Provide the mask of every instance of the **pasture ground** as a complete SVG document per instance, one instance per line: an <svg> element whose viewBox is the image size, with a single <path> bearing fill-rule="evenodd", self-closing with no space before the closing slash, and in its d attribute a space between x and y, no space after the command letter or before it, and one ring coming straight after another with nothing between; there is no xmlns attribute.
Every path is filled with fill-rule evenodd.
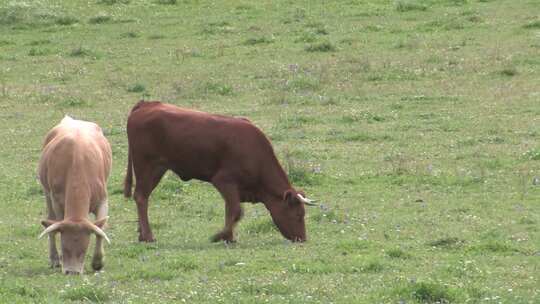
<svg viewBox="0 0 540 304"><path fill-rule="evenodd" d="M320 303L540 303L540 237L540 2L535 0L259 1L138 0L10 1L0 1L0 301L4 303L55 303L78 302L117 303ZM209 237L222 227L224 208L219 194L209 185L194 181L185 183L168 174L151 197L150 218L158 242L144 245L137 242L135 205L120 194L126 165L126 115L139 98L159 100L211 112L246 116L267 133L295 185L320 201L322 207L307 210L308 243L292 245L279 235L262 205L245 205L245 216L237 228L238 243L231 245L209 243ZM47 239L37 240L45 213L44 199L35 176L43 135L66 114L100 123L113 147L114 166L110 181L110 224L107 232L113 243L106 247L105 271L92 273L88 258L84 277L65 276L48 267Z"/></svg>

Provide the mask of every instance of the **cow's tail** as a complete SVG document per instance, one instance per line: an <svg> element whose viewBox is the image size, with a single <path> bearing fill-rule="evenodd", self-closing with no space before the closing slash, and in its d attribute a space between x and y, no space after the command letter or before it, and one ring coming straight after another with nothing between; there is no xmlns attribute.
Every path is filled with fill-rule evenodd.
<svg viewBox="0 0 540 304"><path fill-rule="evenodd" d="M132 195L133 173L132 152L131 146L129 143L129 135L128 138L128 161L124 183L124 196L129 199ZM130 114L137 109L143 104L144 104L144 100L141 100L134 106L130 112Z"/></svg>
<svg viewBox="0 0 540 304"><path fill-rule="evenodd" d="M133 172L132 157L131 148L128 143L128 161L126 175L124 182L124 197L129 198L132 196L132 192Z"/></svg>

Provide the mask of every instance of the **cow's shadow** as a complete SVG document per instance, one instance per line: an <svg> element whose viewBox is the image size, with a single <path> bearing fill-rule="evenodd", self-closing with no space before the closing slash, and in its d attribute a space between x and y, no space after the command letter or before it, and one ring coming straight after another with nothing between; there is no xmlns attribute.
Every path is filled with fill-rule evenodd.
<svg viewBox="0 0 540 304"><path fill-rule="evenodd" d="M217 251L225 249L241 249L258 248L256 249L275 248L285 245L289 245L294 246L294 244L289 241L281 239L276 239L266 240L263 242L256 242L252 240L241 240L231 243L227 243L223 241L219 242L212 242L208 239L197 241L187 243L183 242L179 242L167 241L166 243L160 244L160 247L165 248L172 250L185 250L208 251Z"/></svg>
<svg viewBox="0 0 540 304"><path fill-rule="evenodd" d="M22 274L25 276L30 277L34 277L43 275L47 275L62 274L62 272L61 267L52 268L48 265L45 263L41 265L32 266L23 270Z"/></svg>

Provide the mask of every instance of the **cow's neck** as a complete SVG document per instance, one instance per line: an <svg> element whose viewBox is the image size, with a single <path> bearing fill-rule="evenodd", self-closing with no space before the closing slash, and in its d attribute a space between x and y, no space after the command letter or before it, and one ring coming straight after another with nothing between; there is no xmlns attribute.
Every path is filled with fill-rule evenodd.
<svg viewBox="0 0 540 304"><path fill-rule="evenodd" d="M281 201L285 192L286 191L292 188L287 176L282 168L276 160L276 164L272 166L267 166L266 171L264 175L263 182L263 189L261 199L264 203L268 203L272 201L279 200Z"/></svg>
<svg viewBox="0 0 540 304"><path fill-rule="evenodd" d="M90 195L83 190L78 187L77 191L66 196L64 210L64 219L73 220L75 221L85 219L88 217L90 206Z"/></svg>
<svg viewBox="0 0 540 304"><path fill-rule="evenodd" d="M66 206L65 208L64 219L73 221L77 221L85 219L89 218L88 217L88 211L87 209L79 208L83 206Z"/></svg>

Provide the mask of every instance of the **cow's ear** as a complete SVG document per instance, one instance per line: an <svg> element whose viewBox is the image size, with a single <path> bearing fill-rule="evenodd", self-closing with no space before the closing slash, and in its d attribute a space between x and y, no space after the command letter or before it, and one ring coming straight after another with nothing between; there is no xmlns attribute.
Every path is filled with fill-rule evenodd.
<svg viewBox="0 0 540 304"><path fill-rule="evenodd" d="M294 190L290 189L284 192L283 199L287 204L294 204L299 203L299 202L296 196L296 192Z"/></svg>
<svg viewBox="0 0 540 304"><path fill-rule="evenodd" d="M108 215L107 217L101 219L94 222L94 223L97 227L102 228L104 227L108 219Z"/></svg>
<svg viewBox="0 0 540 304"><path fill-rule="evenodd" d="M42 220L41 223L45 228L50 227L48 226L52 225L58 221L56 221L48 219L46 220Z"/></svg>

